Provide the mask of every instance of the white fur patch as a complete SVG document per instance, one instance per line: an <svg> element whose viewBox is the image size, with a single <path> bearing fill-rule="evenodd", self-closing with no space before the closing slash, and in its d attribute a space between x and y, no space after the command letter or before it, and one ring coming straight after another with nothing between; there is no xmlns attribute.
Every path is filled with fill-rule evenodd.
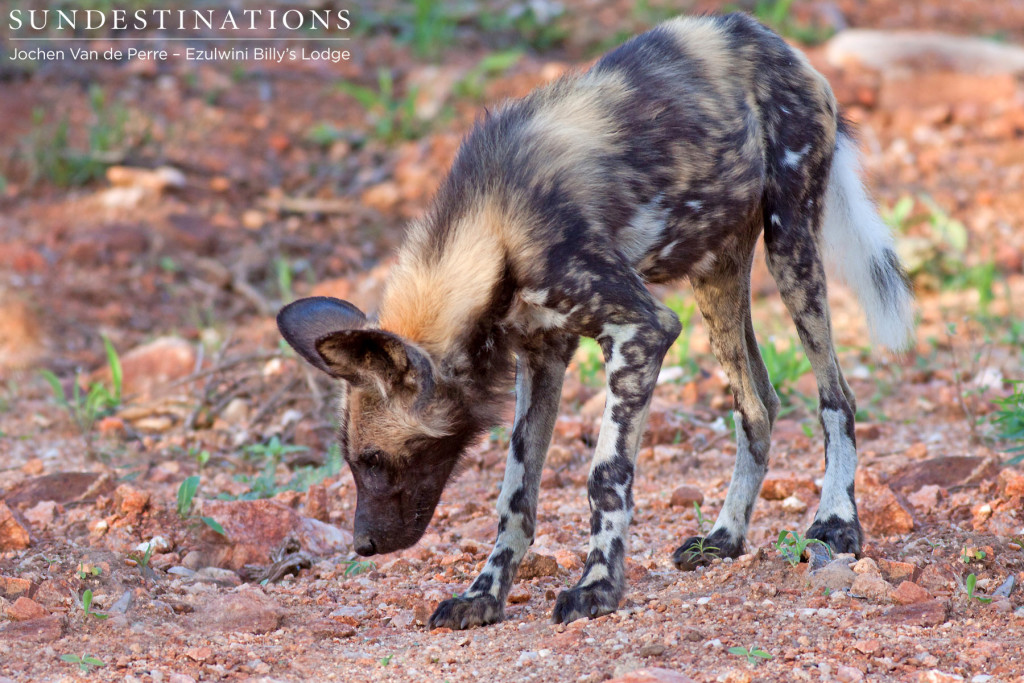
<svg viewBox="0 0 1024 683"><path fill-rule="evenodd" d="M736 459L733 474L722 510L717 519L711 533L724 529L732 539L744 539L747 527L746 510L749 504L756 499L766 470L757 464L753 457L743 424L743 419L740 413L734 412L737 447Z"/></svg>
<svg viewBox="0 0 1024 683"><path fill-rule="evenodd" d="M646 204L639 206L628 224L619 234L619 241L616 246L629 264L634 265L644 257L657 242L663 233L670 210L660 204L663 196L659 194Z"/></svg>
<svg viewBox="0 0 1024 683"><path fill-rule="evenodd" d="M914 340L913 295L898 273L886 260L886 254L893 249L893 240L888 226L881 220L858 175L860 166L857 149L852 141L840 134L831 168L824 214L823 237L824 255L831 268L856 294L866 315L871 336L875 342L895 350L906 348Z"/></svg>
<svg viewBox="0 0 1024 683"><path fill-rule="evenodd" d="M806 143L804 147L797 151L786 149L782 164L790 168L796 168L804 156L806 155L810 148L810 143Z"/></svg>
<svg viewBox="0 0 1024 683"><path fill-rule="evenodd" d="M856 467L858 459L854 443L849 439L846 429L846 418L842 412L834 409L822 409L821 416L823 426L829 437L828 465L825 474L820 503L816 518L823 521L834 515L845 521L853 521L855 514L855 508L849 497L848 488L854 481Z"/></svg>

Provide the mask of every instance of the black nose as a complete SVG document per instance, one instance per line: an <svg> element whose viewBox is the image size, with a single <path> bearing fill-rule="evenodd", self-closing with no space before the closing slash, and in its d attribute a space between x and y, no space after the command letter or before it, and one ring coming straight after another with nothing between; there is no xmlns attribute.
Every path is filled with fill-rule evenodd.
<svg viewBox="0 0 1024 683"><path fill-rule="evenodd" d="M374 555L376 551L376 547L373 540L369 536L368 534L360 534L354 538L354 548L357 554L364 556Z"/></svg>

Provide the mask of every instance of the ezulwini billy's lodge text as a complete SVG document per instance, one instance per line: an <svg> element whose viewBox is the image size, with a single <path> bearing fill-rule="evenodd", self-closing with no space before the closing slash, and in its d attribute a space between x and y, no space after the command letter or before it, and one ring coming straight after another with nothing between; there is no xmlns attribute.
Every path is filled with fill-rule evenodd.
<svg viewBox="0 0 1024 683"><path fill-rule="evenodd" d="M217 47L197 48L191 47L171 49L109 48L104 51L72 47L53 49L38 48L13 50L10 54L10 60L60 61L69 58L76 61L96 61L147 60L164 61L171 57L184 58L189 61L268 61L278 63L289 61L329 61L335 63L351 60L351 51L344 49L332 48L316 49L307 47L295 48L260 47L221 48Z"/></svg>

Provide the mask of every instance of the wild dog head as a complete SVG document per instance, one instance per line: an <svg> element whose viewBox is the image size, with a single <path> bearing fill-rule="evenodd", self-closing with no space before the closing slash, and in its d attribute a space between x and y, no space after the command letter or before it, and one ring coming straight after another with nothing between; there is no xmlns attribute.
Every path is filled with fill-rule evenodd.
<svg viewBox="0 0 1024 683"><path fill-rule="evenodd" d="M363 556L394 551L413 545L422 536L432 516L444 486L452 474L469 437L460 424L468 417L467 401L457 384L440 378L433 359L424 350L390 332L377 328L360 310L348 302L326 297L313 297L296 301L283 308L276 319L283 337L305 360L340 382L340 446L352 471L358 492L353 534L356 552Z"/></svg>

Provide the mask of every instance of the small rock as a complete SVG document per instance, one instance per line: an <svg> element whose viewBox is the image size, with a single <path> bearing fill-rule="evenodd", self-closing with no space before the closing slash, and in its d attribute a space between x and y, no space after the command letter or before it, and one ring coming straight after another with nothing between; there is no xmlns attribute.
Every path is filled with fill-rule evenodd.
<svg viewBox="0 0 1024 683"><path fill-rule="evenodd" d="M44 349L42 334L42 327L36 315L28 305L0 288L0 372L6 369L17 369L31 366L41 359ZM6 267L3 257L4 245L0 245L0 267ZM40 258L40 267L45 267L45 261ZM23 253L39 256L30 250Z"/></svg>
<svg viewBox="0 0 1024 683"><path fill-rule="evenodd" d="M917 567L910 563L899 561L893 561L882 558L878 560L878 565L884 578L891 583L895 583L905 580L912 580L917 571Z"/></svg>
<svg viewBox="0 0 1024 683"><path fill-rule="evenodd" d="M862 444L880 437L880 430L877 424L867 423L859 423L855 425L855 436L858 444Z"/></svg>
<svg viewBox="0 0 1024 683"><path fill-rule="evenodd" d="M65 619L60 615L55 614L49 616L22 622L13 622L0 629L0 641L13 643L22 642L50 642L58 640L63 637L65 628Z"/></svg>
<svg viewBox="0 0 1024 683"><path fill-rule="evenodd" d="M828 590L832 592L841 591L849 589L858 577L847 562L841 559L837 559L818 570L812 572L810 576L811 585L818 591Z"/></svg>
<svg viewBox="0 0 1024 683"><path fill-rule="evenodd" d="M548 576L557 576L559 569L559 564L553 557L533 552L529 552L524 559L518 570L517 577L519 581Z"/></svg>
<svg viewBox="0 0 1024 683"><path fill-rule="evenodd" d="M936 669L919 672L916 681L919 683L952 683L963 682L964 678L958 675L942 672Z"/></svg>
<svg viewBox="0 0 1024 683"><path fill-rule="evenodd" d="M678 487L673 491L670 502L670 506L677 507L692 508L694 504L701 505L704 501L704 496L702 492L698 487L684 485Z"/></svg>
<svg viewBox="0 0 1024 683"><path fill-rule="evenodd" d="M4 576L0 575L0 597L10 600L14 600L23 595L27 596L32 586L32 582L24 578Z"/></svg>
<svg viewBox="0 0 1024 683"><path fill-rule="evenodd" d="M509 603L514 604L520 604L528 602L531 597L530 590L521 583L513 586L507 598Z"/></svg>
<svg viewBox="0 0 1024 683"><path fill-rule="evenodd" d="M554 556L559 566L568 571L573 571L582 568L583 562L577 553L571 550L564 548L556 549Z"/></svg>
<svg viewBox="0 0 1024 683"><path fill-rule="evenodd" d="M114 508L121 515L126 516L141 515L149 505L150 499L150 493L145 491L141 491L127 484L122 484L115 489L114 494Z"/></svg>
<svg viewBox="0 0 1024 683"><path fill-rule="evenodd" d="M894 474L889 484L892 490L903 492L911 492L918 491L927 485L934 485L946 490L952 487L976 484L996 477L1000 470L1000 464L997 458L974 456L942 456L907 465ZM859 494L861 484L858 476L857 488Z"/></svg>
<svg viewBox="0 0 1024 683"><path fill-rule="evenodd" d="M317 619L308 627L315 638L347 638L355 635L357 631L355 627L349 624L340 622L330 619Z"/></svg>
<svg viewBox="0 0 1024 683"><path fill-rule="evenodd" d="M1014 574L1010 574L993 593L994 596L1009 598L1015 589L1016 578Z"/></svg>
<svg viewBox="0 0 1024 683"><path fill-rule="evenodd" d="M761 489L760 496L767 500L783 500L801 491L808 498L814 497L817 492L812 478L791 473L767 474Z"/></svg>
<svg viewBox="0 0 1024 683"><path fill-rule="evenodd" d="M8 609L8 615L11 620L16 621L27 621L46 617L48 614L47 610L41 605L28 597L19 597Z"/></svg>
<svg viewBox="0 0 1024 683"><path fill-rule="evenodd" d="M690 677L678 672L661 668L647 668L633 671L619 677L607 681L606 683L694 683Z"/></svg>
<svg viewBox="0 0 1024 683"><path fill-rule="evenodd" d="M857 576L850 588L851 596L865 598L873 602L890 602L892 598L893 587L878 574L863 573Z"/></svg>
<svg viewBox="0 0 1024 683"><path fill-rule="evenodd" d="M289 538L295 540L303 550L314 556L325 556L344 552L350 548L352 541L351 533L304 516L279 502L268 500L246 501L203 501L202 514L213 518L223 526L227 538L210 532L211 537L217 544L202 558L192 558L190 552L183 563L190 568L197 568L202 562L237 570L248 564L271 564L271 556Z"/></svg>
<svg viewBox="0 0 1024 683"><path fill-rule="evenodd" d="M880 536L908 534L914 527L913 516L899 501L891 489L881 481L875 473L863 469L858 471L856 478L856 486L859 517L866 529L873 535Z"/></svg>
<svg viewBox="0 0 1024 683"><path fill-rule="evenodd" d="M355 626L368 617L369 615L368 611L361 605L354 605L350 606L343 606L334 610L328 615L330 619Z"/></svg>
<svg viewBox="0 0 1024 683"><path fill-rule="evenodd" d="M790 495L782 501L782 507L784 511L792 513L803 514L808 508L808 504L796 495Z"/></svg>
<svg viewBox="0 0 1024 683"><path fill-rule="evenodd" d="M193 344L181 338L168 336L159 338L135 348L120 356L123 378L122 390L125 395L151 396L160 387L172 381L188 376L196 369L196 351ZM90 375L90 381L100 381L110 384L110 368L104 368Z"/></svg>
<svg viewBox="0 0 1024 683"><path fill-rule="evenodd" d="M923 487L919 490L909 494L906 497L908 502L915 508L922 512L928 513L934 511L938 505L943 493L943 489L937 485L931 484Z"/></svg>
<svg viewBox="0 0 1024 683"><path fill-rule="evenodd" d="M1011 498L1015 496L1024 496L1024 473L1010 467L1006 467L1000 471L998 478L998 484L1001 495L1007 498Z"/></svg>
<svg viewBox="0 0 1024 683"><path fill-rule="evenodd" d="M917 626L930 627L938 626L947 620L949 612L949 603L943 599L935 599L928 601L906 605L898 605L888 610L882 617L883 621L892 624L904 624Z"/></svg>
<svg viewBox="0 0 1024 683"><path fill-rule="evenodd" d="M15 515L5 502L0 499L0 550L20 550L28 547L31 541L28 529Z"/></svg>
<svg viewBox="0 0 1024 683"><path fill-rule="evenodd" d="M38 476L14 486L5 493L4 498L8 504L21 508L33 506L42 501L53 501L61 505L66 505L107 491L107 480L103 474L89 472L59 472L53 474ZM3 507L0 507L0 520L3 518ZM0 501L0 506L4 503Z"/></svg>
<svg viewBox="0 0 1024 683"><path fill-rule="evenodd" d="M195 583L212 583L224 587L232 587L241 585L241 578L234 571L217 567L205 567L195 572L191 577L190 582Z"/></svg>
<svg viewBox="0 0 1024 683"><path fill-rule="evenodd" d="M277 630L282 617L276 602L257 588L245 585L233 592L215 597L192 617L194 626L205 632L238 632L259 634Z"/></svg>
<svg viewBox="0 0 1024 683"><path fill-rule="evenodd" d="M42 501L24 512L24 519L39 530L45 530L55 521L59 505L53 501Z"/></svg>
<svg viewBox="0 0 1024 683"><path fill-rule="evenodd" d="M870 639L866 639L858 640L853 643L853 648L866 655L872 655L880 650L881 644L880 640L876 638L872 638Z"/></svg>
<svg viewBox="0 0 1024 683"><path fill-rule="evenodd" d="M571 450L561 445L554 444L548 450L545 462L549 466L553 468L563 467L571 463L573 459L573 455Z"/></svg>
<svg viewBox="0 0 1024 683"><path fill-rule="evenodd" d="M853 571L858 574L869 574L880 575L879 567L873 559L868 557L864 557L853 564L852 567Z"/></svg>
<svg viewBox="0 0 1024 683"><path fill-rule="evenodd" d="M864 680L865 677L863 672L854 667L843 665L837 667L836 675L836 679L842 683L857 683Z"/></svg>
<svg viewBox="0 0 1024 683"><path fill-rule="evenodd" d="M664 644L656 642L652 642L644 645L639 650L638 655L643 658L656 657L663 655L667 648Z"/></svg>
<svg viewBox="0 0 1024 683"><path fill-rule="evenodd" d="M892 597L897 604L905 605L918 603L927 601L932 599L932 595L928 591L917 584L910 581L902 581L893 593Z"/></svg>

